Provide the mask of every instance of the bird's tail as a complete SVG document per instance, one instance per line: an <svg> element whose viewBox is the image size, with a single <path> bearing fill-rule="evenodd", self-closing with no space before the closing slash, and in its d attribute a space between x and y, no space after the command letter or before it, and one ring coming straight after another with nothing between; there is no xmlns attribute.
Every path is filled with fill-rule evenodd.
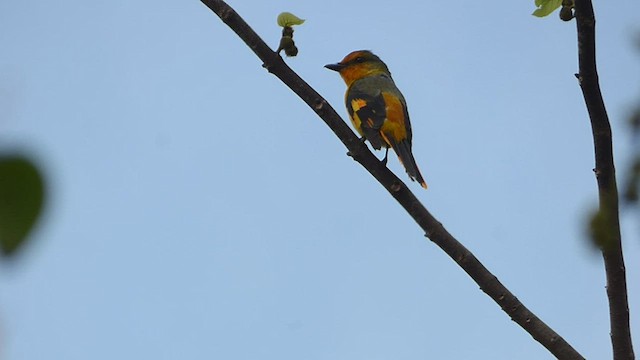
<svg viewBox="0 0 640 360"><path fill-rule="evenodd" d="M416 181L425 189L427 189L427 185L422 176L419 170L411 150L411 143L406 139L397 143L391 143L392 147L396 153L400 161L405 168L407 173L411 179L411 180Z"/></svg>

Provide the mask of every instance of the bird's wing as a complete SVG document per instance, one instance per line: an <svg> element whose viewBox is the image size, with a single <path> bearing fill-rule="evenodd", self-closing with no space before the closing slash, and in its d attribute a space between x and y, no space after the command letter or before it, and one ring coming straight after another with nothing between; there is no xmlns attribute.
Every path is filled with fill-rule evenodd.
<svg viewBox="0 0 640 360"><path fill-rule="evenodd" d="M346 101L346 106L350 116L352 119L356 128L372 145L375 149L379 149L385 144L380 135L380 131L386 118L386 109L385 100L382 94L379 90L371 91L367 91L367 89L356 86L352 86L347 94Z"/></svg>
<svg viewBox="0 0 640 360"><path fill-rule="evenodd" d="M387 121L384 125L382 130L385 137L391 137L395 143L402 141L407 141L411 144L412 133L406 104L401 94L397 89L393 88L388 91L382 91L382 96L385 102L386 118Z"/></svg>

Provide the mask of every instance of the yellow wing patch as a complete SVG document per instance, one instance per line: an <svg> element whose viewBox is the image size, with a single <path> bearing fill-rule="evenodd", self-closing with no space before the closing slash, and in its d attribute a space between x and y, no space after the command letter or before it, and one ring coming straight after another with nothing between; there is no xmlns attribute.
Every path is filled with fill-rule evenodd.
<svg viewBox="0 0 640 360"><path fill-rule="evenodd" d="M360 135L361 136L363 136L362 128L361 127L361 120L357 114L358 111L362 108L367 106L367 104L366 100L362 99L353 99L351 102L351 106L353 110L353 114L351 117L352 123L355 128Z"/></svg>
<svg viewBox="0 0 640 360"><path fill-rule="evenodd" d="M354 111L355 112L359 111L359 110L367 105L367 104L366 100L362 99L353 99L351 102L351 106Z"/></svg>

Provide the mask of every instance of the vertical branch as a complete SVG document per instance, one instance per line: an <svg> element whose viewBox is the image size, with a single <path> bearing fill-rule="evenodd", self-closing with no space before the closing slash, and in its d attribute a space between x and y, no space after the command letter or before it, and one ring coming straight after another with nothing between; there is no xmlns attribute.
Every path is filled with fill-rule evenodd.
<svg viewBox="0 0 640 360"><path fill-rule="evenodd" d="M594 141L595 159L596 166L594 170L596 174L599 194L599 217L605 222L604 226L607 234L601 243L607 281L607 292L609 303L612 347L615 360L629 360L634 359L630 330L625 268L621 243L621 237L619 219L618 193L616 182L612 145L612 133L608 117L600 89L596 65L595 44L595 18L591 0L575 0L575 14L577 26L579 61L579 74L576 74L581 87L591 123Z"/></svg>

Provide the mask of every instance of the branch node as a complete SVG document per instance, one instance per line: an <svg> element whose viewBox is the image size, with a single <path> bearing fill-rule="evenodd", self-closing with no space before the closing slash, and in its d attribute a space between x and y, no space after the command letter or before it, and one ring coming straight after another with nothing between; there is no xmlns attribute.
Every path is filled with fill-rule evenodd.
<svg viewBox="0 0 640 360"><path fill-rule="evenodd" d="M426 231L424 236L428 238L431 241L435 241L431 238L434 236L436 236L436 230L431 228L426 230L424 231Z"/></svg>
<svg viewBox="0 0 640 360"><path fill-rule="evenodd" d="M222 21L226 23L232 15L234 11L233 9L229 7L224 7L226 8L222 8L218 14Z"/></svg>
<svg viewBox="0 0 640 360"><path fill-rule="evenodd" d="M397 192L401 190L402 186L401 187L401 183L397 182L394 182L390 187L390 188L393 192Z"/></svg>
<svg viewBox="0 0 640 360"><path fill-rule="evenodd" d="M274 69L274 65L273 62L269 61L271 62L264 62L262 65L262 67L268 71L269 73L274 74L273 67Z"/></svg>

